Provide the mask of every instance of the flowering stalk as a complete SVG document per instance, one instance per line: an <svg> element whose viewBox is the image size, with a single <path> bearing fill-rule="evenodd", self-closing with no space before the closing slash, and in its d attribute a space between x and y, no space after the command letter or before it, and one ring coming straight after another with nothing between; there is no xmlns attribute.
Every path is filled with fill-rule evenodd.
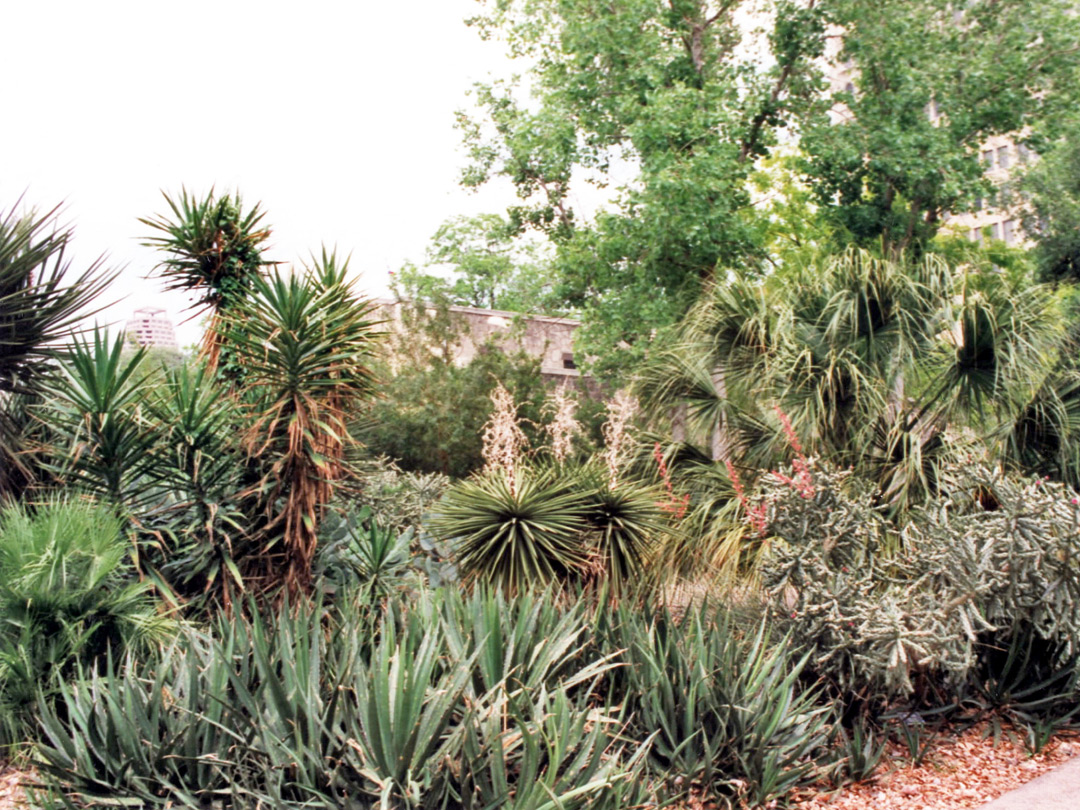
<svg viewBox="0 0 1080 810"><path fill-rule="evenodd" d="M658 505L661 510L673 516L675 520L681 520L685 515L690 498L689 494L684 494L681 499L675 495L669 471L663 456L660 443L656 442L654 446L654 458L657 463L668 497L667 501Z"/></svg>
<svg viewBox="0 0 1080 810"><path fill-rule="evenodd" d="M621 390L607 404L608 418L602 428L606 446L604 455L608 470L609 482L609 489L613 490L617 487L620 467L630 446L629 424L637 410L637 403L633 398Z"/></svg>
<svg viewBox="0 0 1080 810"><path fill-rule="evenodd" d="M797 492L804 498L808 499L813 497L815 493L812 477L809 470L809 464L804 452L800 441L787 414L777 405L773 408L779 418L789 444L795 453L793 463L794 477L789 477L778 471L772 473L774 477Z"/></svg>
<svg viewBox="0 0 1080 810"><path fill-rule="evenodd" d="M746 519L759 535L765 535L767 526L766 509L765 504L751 505L746 495L742 482L736 469L730 460L725 460L726 468L737 498L745 513Z"/></svg>
<svg viewBox="0 0 1080 810"><path fill-rule="evenodd" d="M552 419L545 429L551 438L551 446L552 452L557 462L562 463L568 458L573 449L573 438L582 433L582 428L575 415L577 404L568 394L565 386L559 386L554 391L546 407L552 414Z"/></svg>
<svg viewBox="0 0 1080 810"><path fill-rule="evenodd" d="M516 491L518 458L527 445L527 439L520 427L513 395L499 382L490 395L494 407L491 416L483 428L482 438L483 442L482 455L485 461L484 472L489 473L502 471L507 474L512 492Z"/></svg>

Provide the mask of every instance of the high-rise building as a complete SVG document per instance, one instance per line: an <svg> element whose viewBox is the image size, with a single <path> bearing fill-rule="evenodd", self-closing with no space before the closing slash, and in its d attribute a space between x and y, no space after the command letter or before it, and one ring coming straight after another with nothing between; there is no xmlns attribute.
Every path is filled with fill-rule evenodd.
<svg viewBox="0 0 1080 810"><path fill-rule="evenodd" d="M127 335L133 338L135 342L144 347L166 349L177 352L178 346L173 323L162 308L148 307L136 310L127 324L125 331Z"/></svg>

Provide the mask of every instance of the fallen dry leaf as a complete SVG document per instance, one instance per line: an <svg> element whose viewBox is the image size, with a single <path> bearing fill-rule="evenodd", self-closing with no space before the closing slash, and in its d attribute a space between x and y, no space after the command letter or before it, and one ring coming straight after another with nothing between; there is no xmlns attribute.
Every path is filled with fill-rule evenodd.
<svg viewBox="0 0 1080 810"><path fill-rule="evenodd" d="M922 766L904 765L904 752L897 746L889 750L891 762L882 764L872 780L838 789L823 789L817 792L804 791L791 806L803 810L890 810L962 810L979 807L1061 764L1080 751L1080 746L1069 737L1056 737L1038 755L1030 757L1024 747L1005 734L996 742L977 727L959 735L939 739Z"/></svg>

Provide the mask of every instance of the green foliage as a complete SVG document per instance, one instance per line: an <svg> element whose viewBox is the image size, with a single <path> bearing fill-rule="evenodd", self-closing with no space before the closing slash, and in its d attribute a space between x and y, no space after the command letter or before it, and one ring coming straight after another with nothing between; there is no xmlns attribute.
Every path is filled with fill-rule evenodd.
<svg viewBox="0 0 1080 810"><path fill-rule="evenodd" d="M369 510L359 515L354 513L339 519L338 525L333 526L333 519L323 521L315 575L323 591L332 592L343 586L358 585L367 589L372 597L377 600L400 586L411 569L411 543L416 530L410 528L401 532L392 527L384 527L372 518ZM368 526L362 525L366 517Z"/></svg>
<svg viewBox="0 0 1080 810"><path fill-rule="evenodd" d="M980 161L980 147L990 136L1022 132L1030 143L1054 136L1064 122L1063 113L1074 108L1077 97L1075 76L1080 60L1072 45L1080 35L1080 26L1070 0L1009 0L992 4L972 3L961 8L947 0L890 0L873 6L853 0L826 3L831 22L843 29L843 44L835 63L846 66L850 87L835 87L829 100L832 106L804 129L800 144L806 155L805 173L825 216L861 245L879 244L889 256L910 248L918 252L942 225L944 213L964 210L992 190Z"/></svg>
<svg viewBox="0 0 1080 810"><path fill-rule="evenodd" d="M95 261L81 274L74 276L64 253L72 237L72 231L58 226L55 209L44 215L32 213L18 214L14 208L0 215L0 501L18 493L38 476L37 464L29 454L35 450L30 413L25 404L41 392L44 380L61 350L60 343L80 332L80 322L93 313L87 310L111 282L113 275L101 271L102 260Z"/></svg>
<svg viewBox="0 0 1080 810"><path fill-rule="evenodd" d="M583 353L595 358L598 371L624 370L642 355L653 331L672 324L686 311L718 264L754 272L758 250L754 242L757 216L747 184L754 162L776 142L776 132L812 104L818 71L814 60L824 49L825 15L820 4L784 1L768 4L776 13L776 28L759 37L742 31L737 18L749 4L728 3L718 10L703 0L683 0L673 5L655 0L635 0L615 6L598 2L568 3L552 0L498 3L473 22L484 36L505 38L511 55L529 60L529 101L514 82L477 86L479 116L458 118L471 159L462 183L474 188L497 176L513 181L521 201L507 212L511 228L540 230L555 242L559 295L570 306L584 310ZM589 218L572 208L572 177L615 188L611 202Z"/></svg>
<svg viewBox="0 0 1080 810"><path fill-rule="evenodd" d="M611 487L606 468L595 461L582 465L523 465L513 475L502 470L486 471L453 485L434 511L430 529L450 542L452 559L465 580L494 583L512 592L553 583L601 581L615 594L621 594L642 582L647 564L657 553L659 539L670 530L661 508L662 496L656 488L626 479Z"/></svg>
<svg viewBox="0 0 1080 810"><path fill-rule="evenodd" d="M546 388L540 373L540 360L523 352L506 353L495 347L483 347L468 365L459 366L449 361L449 345L441 355L433 355L424 334L409 331L410 339L421 346L408 354L397 355L394 372L384 367L380 396L370 407L358 435L372 454L390 456L404 471L464 477L482 466L482 429L491 412L490 394L499 381L511 392L527 425L541 423Z"/></svg>
<svg viewBox="0 0 1080 810"><path fill-rule="evenodd" d="M422 521L450 484L449 478L439 473L404 472L392 461L384 456L372 461L362 473L359 485L360 492L353 498L356 503L370 510L372 518L378 525L401 530L408 528L420 528Z"/></svg>
<svg viewBox="0 0 1080 810"><path fill-rule="evenodd" d="M357 295L348 276L348 264L324 252L320 261L300 273L285 274L278 271L253 281L253 295L241 303L229 321L227 341L244 370L249 421L243 441L249 458L260 463L259 491L269 519L267 530L281 540L284 570L269 555L263 559L270 581L285 584L293 595L310 589L311 567L317 543L317 525L331 499L336 485L352 475L346 452L352 441L348 426L353 412L373 394L375 385L371 365L377 333L371 303Z"/></svg>
<svg viewBox="0 0 1080 810"><path fill-rule="evenodd" d="M552 274L549 257L544 256L540 243L515 241L511 226L501 216L489 214L473 217L455 217L443 223L432 238L423 269L408 265L395 274L393 286L398 298L408 301L476 307L521 313L555 315L560 314L552 297Z"/></svg>
<svg viewBox="0 0 1080 810"><path fill-rule="evenodd" d="M874 725L863 717L857 717L850 731L838 724L835 728L840 739L839 752L842 758L839 763L844 777L854 782L861 782L872 777L885 754L888 740L886 734L882 734Z"/></svg>
<svg viewBox="0 0 1080 810"><path fill-rule="evenodd" d="M167 636L173 623L160 615L147 583L135 581L128 556L131 549L121 531L121 522L107 509L73 501L54 500L33 510L9 505L0 512L0 735L3 744L19 742L31 735L36 694L50 701L61 683L109 652L119 655L135 646L143 649Z"/></svg>
<svg viewBox="0 0 1080 810"><path fill-rule="evenodd" d="M695 786L709 796L726 797L731 806L742 802L761 807L817 776L809 755L825 742L829 709L815 704L816 694L800 687L800 675L806 662L785 639L771 638L764 624L743 628L732 613L704 605L676 618L664 610L651 614L621 605L604 630L607 644L625 649L622 659L628 666L613 673L630 713L632 729L639 735L657 731L650 758L672 793Z"/></svg>
<svg viewBox="0 0 1080 810"><path fill-rule="evenodd" d="M56 476L68 486L101 498L122 512L140 508L152 493L157 469L156 460L151 452L156 440L154 430L145 413L147 373L142 367L142 351L127 353L122 335L110 340L106 332L95 329L92 340L75 340L66 359L48 385L49 398L42 406L46 419L54 428L54 437L60 448L51 464Z"/></svg>
<svg viewBox="0 0 1080 810"><path fill-rule="evenodd" d="M1072 125L1060 141L1049 144L1046 153L1039 162L1026 171L1019 185L1025 203L1023 223L1024 233L1035 241L1035 257L1041 278L1048 281L1080 281L1080 174L1080 142Z"/></svg>

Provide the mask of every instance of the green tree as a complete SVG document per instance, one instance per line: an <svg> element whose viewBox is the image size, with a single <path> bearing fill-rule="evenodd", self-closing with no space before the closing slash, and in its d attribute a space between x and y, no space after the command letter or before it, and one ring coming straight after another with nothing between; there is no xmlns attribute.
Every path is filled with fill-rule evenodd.
<svg viewBox="0 0 1080 810"><path fill-rule="evenodd" d="M979 151L989 136L1019 132L1035 146L1055 137L1066 113L1080 100L1077 71L1080 66L1080 23L1073 0L1004 0L958 4L949 0L886 0L873 4L858 0L829 0L830 18L843 42L835 63L847 67L848 83L835 88L829 108L807 124L802 135L806 175L826 216L860 245L881 245L888 254L921 249L942 225L945 213L970 209L974 199L992 192Z"/></svg>
<svg viewBox="0 0 1080 810"><path fill-rule="evenodd" d="M1067 136L1053 145L1042 158L1027 171L1020 184L1022 199L1017 201L1026 208L1023 223L1024 232L1035 242L1034 254L1040 277L1048 281L1080 281L1080 139L1073 128Z"/></svg>
<svg viewBox="0 0 1080 810"><path fill-rule="evenodd" d="M599 371L621 368L641 357L654 331L674 323L688 309L719 264L756 271L759 257L753 224L757 216L747 182L755 161L777 140L777 131L803 113L816 96L816 59L824 48L825 18L817 0L775 0L772 29L754 35L739 24L750 3L700 0L499 0L473 22L484 36L503 36L512 55L528 60L532 98L523 98L520 86L510 81L477 86L480 118L459 118L472 161L463 174L464 185L476 187L499 175L512 181L522 202L507 213L514 230L535 229L548 235L557 245L555 264L562 301L584 312L583 353L595 357ZM591 219L581 216L571 203L572 182L594 182L614 198Z"/></svg>
<svg viewBox="0 0 1080 810"><path fill-rule="evenodd" d="M473 217L454 217L443 223L432 238L423 267L406 266L396 274L394 285L401 298L534 314L560 314L553 300L553 282L550 256L545 255L545 246L535 241L517 240L507 221L499 215L486 214Z"/></svg>

